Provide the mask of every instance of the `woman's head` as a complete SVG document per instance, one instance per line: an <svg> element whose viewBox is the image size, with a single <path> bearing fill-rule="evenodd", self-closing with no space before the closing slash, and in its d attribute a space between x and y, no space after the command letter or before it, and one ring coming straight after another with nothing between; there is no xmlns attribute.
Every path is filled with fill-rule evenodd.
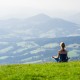
<svg viewBox="0 0 80 80"><path fill-rule="evenodd" d="M66 43L62 42L61 41L60 46L63 50L65 48L65 44Z"/></svg>

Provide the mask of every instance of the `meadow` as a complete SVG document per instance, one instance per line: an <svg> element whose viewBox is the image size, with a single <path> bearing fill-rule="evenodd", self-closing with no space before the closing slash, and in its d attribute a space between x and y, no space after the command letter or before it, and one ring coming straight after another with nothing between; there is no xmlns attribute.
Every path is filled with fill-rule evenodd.
<svg viewBox="0 0 80 80"><path fill-rule="evenodd" d="M14 64L6 65L8 64L4 65L0 65L0 80L80 80L80 61L71 61L67 63L66 62L64 63L48 62L46 63L41 63L39 64L40 63L36 64Z"/></svg>

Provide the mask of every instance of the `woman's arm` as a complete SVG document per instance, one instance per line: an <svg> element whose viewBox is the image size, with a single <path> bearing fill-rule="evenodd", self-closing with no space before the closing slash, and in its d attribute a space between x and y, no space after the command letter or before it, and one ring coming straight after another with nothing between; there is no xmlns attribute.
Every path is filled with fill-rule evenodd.
<svg viewBox="0 0 80 80"><path fill-rule="evenodd" d="M58 55L56 56L52 56L52 58L59 58L59 56L60 52L58 50Z"/></svg>
<svg viewBox="0 0 80 80"><path fill-rule="evenodd" d="M60 51L58 51L58 54L57 58L59 58Z"/></svg>

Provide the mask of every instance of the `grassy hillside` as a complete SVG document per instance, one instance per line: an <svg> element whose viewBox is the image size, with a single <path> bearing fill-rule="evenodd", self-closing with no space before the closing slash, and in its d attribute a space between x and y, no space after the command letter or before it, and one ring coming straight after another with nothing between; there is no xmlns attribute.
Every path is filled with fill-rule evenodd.
<svg viewBox="0 0 80 80"><path fill-rule="evenodd" d="M56 62L50 63L36 64L22 64L8 65L0 65L0 80L80 80L80 61L73 61L75 62L61 63L54 63Z"/></svg>

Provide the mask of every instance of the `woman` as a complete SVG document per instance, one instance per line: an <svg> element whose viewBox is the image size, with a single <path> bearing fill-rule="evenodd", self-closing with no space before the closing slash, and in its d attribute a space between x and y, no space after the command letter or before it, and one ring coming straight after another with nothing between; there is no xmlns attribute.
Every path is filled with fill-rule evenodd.
<svg viewBox="0 0 80 80"><path fill-rule="evenodd" d="M67 50L65 48L65 44L66 43L62 42L60 44L61 49L58 51L58 55L56 56L52 56L52 58L53 58L58 62L67 62L68 61Z"/></svg>

